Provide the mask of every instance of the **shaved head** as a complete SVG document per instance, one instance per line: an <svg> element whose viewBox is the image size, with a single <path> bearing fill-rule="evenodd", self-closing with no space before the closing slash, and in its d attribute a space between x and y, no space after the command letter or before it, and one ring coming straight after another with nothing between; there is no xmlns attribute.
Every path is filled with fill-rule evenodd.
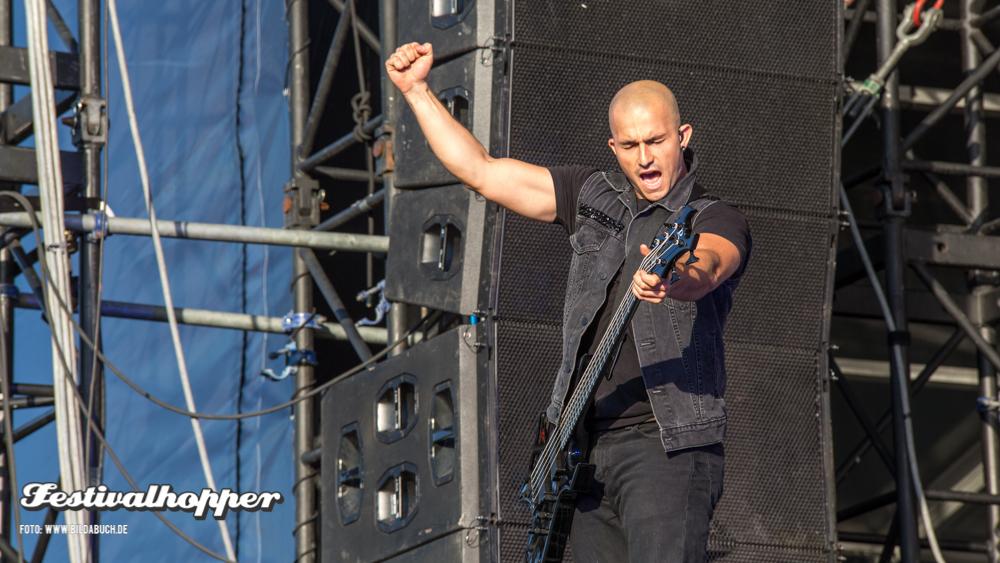
<svg viewBox="0 0 1000 563"><path fill-rule="evenodd" d="M669 125L675 130L679 128L681 123L677 101L672 92L663 84L655 81L644 80L631 83L620 89L614 97L609 107L609 125L613 137L617 134L616 115L630 114L638 110L650 110L657 106L660 108L665 109L670 121Z"/></svg>

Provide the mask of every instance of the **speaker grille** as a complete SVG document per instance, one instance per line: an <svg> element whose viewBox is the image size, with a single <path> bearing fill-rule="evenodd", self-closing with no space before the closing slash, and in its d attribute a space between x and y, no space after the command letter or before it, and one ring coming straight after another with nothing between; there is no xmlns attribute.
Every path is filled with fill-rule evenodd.
<svg viewBox="0 0 1000 563"><path fill-rule="evenodd" d="M509 156L544 166L579 164L608 168L618 166L608 146L607 107L615 92L627 82L648 78L668 84L678 98L683 121L694 126L693 147L700 158L699 181L714 193L739 205L747 216L755 242L752 262L735 296L735 308L726 328L729 415L725 491L712 523L709 544L711 561L741 562L830 561L833 556L828 465L822 440L827 421L820 369L829 312L828 296L836 229L836 171L839 161L837 34L842 21L838 3L785 0L727 4L646 0L631 2L514 0L514 43L510 73ZM504 522L527 523L528 511L514 503L521 486L538 411L546 405L559 361L566 272L571 250L561 227L537 224L508 213L501 250L496 348L499 410L500 509ZM512 524L501 528L500 558L506 562L521 561L525 530Z"/></svg>
<svg viewBox="0 0 1000 563"><path fill-rule="evenodd" d="M836 74L835 60L837 13L832 4L818 1L787 0L729 3L641 0L624 3L611 0L538 1L534 0L515 0L514 38L519 46L545 46L580 54L593 53L622 58L665 60L691 63L701 68L714 67L735 70L739 72L827 81Z"/></svg>
<svg viewBox="0 0 1000 563"><path fill-rule="evenodd" d="M527 528L530 521L530 508L516 501L527 478L530 449L537 427L539 414L548 406L555 375L561 360L562 335L560 326L507 322L497 324L496 338L497 354L496 358L498 413L498 483L501 521L508 523L500 527L500 555L503 562L522 562L527 538Z"/></svg>

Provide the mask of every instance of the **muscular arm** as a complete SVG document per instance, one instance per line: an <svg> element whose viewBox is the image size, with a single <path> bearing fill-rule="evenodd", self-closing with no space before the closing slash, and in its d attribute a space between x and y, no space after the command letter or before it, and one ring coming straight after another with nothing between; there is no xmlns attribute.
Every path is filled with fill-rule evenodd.
<svg viewBox="0 0 1000 563"><path fill-rule="evenodd" d="M685 265L686 254L677 262L676 271L681 278L672 285L654 274L648 274L639 269L633 277L633 294L639 299L657 304L668 296L673 299L681 301L696 301L718 287L736 271L740 264L740 252L733 243L720 236L703 232L700 236L694 254L700 261L690 265ZM640 248L643 255L649 254L649 249L643 244Z"/></svg>
<svg viewBox="0 0 1000 563"><path fill-rule="evenodd" d="M386 62L389 77L400 90L413 111L432 150L445 167L468 187L492 201L528 218L550 222L556 218L556 199L552 177L547 169L512 159L494 159L471 133L451 116L427 85L426 77L433 63L432 45L412 43L400 47Z"/></svg>

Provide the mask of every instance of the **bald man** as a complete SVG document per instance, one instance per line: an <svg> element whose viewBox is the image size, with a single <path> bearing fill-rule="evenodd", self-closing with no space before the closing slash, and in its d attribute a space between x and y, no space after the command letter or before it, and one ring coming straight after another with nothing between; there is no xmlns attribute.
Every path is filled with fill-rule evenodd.
<svg viewBox="0 0 1000 563"><path fill-rule="evenodd" d="M584 423L589 438L588 461L597 467L591 491L578 496L570 539L575 562L670 562L703 563L710 520L722 492L726 378L722 334L734 293L745 268L753 245L745 218L736 207L710 196L695 183L698 161L689 145L694 129L681 121L677 102L667 86L647 80L625 85L611 101L608 115L611 137L607 143L617 159L622 172L602 172L590 165L546 168L507 158L492 158L472 134L449 114L424 81L433 63L432 45L412 43L401 47L386 62L388 74L413 110L434 154L470 189L526 218L564 225L574 248L567 287L563 358L547 414L554 423L570 393L572 373L580 355L595 352L623 295L620 283L628 283L640 302L607 378L602 378ZM626 257L649 253L638 233L676 219L686 204L698 210L693 228L699 235L696 264L678 264L679 281L672 285L642 270L624 272Z"/></svg>

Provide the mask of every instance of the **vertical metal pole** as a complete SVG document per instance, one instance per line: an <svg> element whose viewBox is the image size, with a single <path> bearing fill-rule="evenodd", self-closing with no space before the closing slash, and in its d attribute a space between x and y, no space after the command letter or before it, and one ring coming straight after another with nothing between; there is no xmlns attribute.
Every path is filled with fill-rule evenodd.
<svg viewBox="0 0 1000 563"><path fill-rule="evenodd" d="M14 355L13 338L13 299L6 290L13 287L12 258L9 249L5 248L0 251L0 337L5 339L7 346L6 363L1 366L7 381L13 381L13 359ZM11 538L11 491L6 455L0 447L0 536L9 543ZM0 0L0 46L8 46L13 44L13 0ZM12 85L0 83L0 113L14 103ZM0 556L0 562L4 562L8 559ZM0 413L0 424L4 421Z"/></svg>
<svg viewBox="0 0 1000 563"><path fill-rule="evenodd" d="M908 331L904 289L905 267L903 256L903 227L909 212L909 194L905 185L905 178L900 172L898 73L893 73L887 82L881 99L880 112L884 151L881 215L885 240L885 278L887 299L898 332ZM904 411L900 393L909 391L898 389L897 378L891 378L895 456L896 460L897 502L901 563L917 563L919 556L916 507L906 448ZM877 51L880 64L888 58L894 48L897 11L896 0L877 0ZM894 344L901 347L902 366L898 366L894 353L890 355L893 370L902 369L903 374L909 374L908 345Z"/></svg>
<svg viewBox="0 0 1000 563"><path fill-rule="evenodd" d="M81 100L99 100L101 96L100 0L78 0L78 27L80 67ZM80 272L79 297L80 322L87 336L100 347L99 315L100 283L100 248L96 238L81 235L79 244L80 252ZM86 346L80 345L80 387L82 394L91 404L91 414L98 426L102 427L104 402L103 366L95 361L95 354ZM91 198L101 197L101 175L100 162L102 143L84 139L79 142L78 149L83 158L84 174L84 196ZM98 440L91 432L88 425L84 431L90 435L85 441L89 485L98 486L103 481L101 476L103 450ZM99 560L99 534L89 535L94 562ZM89 521L92 525L100 524L100 511L92 511ZM78 118L83 119L83 113L78 111Z"/></svg>
<svg viewBox="0 0 1000 563"><path fill-rule="evenodd" d="M13 44L13 0L0 0L0 46L9 46ZM14 103L13 94L13 85L0 83L0 112Z"/></svg>
<svg viewBox="0 0 1000 563"><path fill-rule="evenodd" d="M294 436L295 516L295 550L297 563L315 563L317 547L315 519L317 511L315 486L311 475L313 469L302 461L302 455L313 450L315 403L312 399L297 403L295 409ZM310 106L308 0L290 0L288 12L290 70L288 102L289 106L291 151L292 157L291 170L304 190L305 175L296 168L302 158L298 149L303 139ZM307 265L298 252L292 252L295 313L311 313L313 308L313 286ZM301 364L295 375L296 396L310 389L314 384L314 367ZM311 330L305 329L297 332L296 345L301 350L313 350L314 336Z"/></svg>
<svg viewBox="0 0 1000 563"><path fill-rule="evenodd" d="M982 90L978 85L967 94L965 113L968 157L971 165L986 166L986 137ZM988 411L981 413L981 440L986 493L993 494L1000 492L1000 439L996 414ZM968 22L980 13L984 4L983 0L962 0L960 8L963 71L966 76L981 63L981 55L971 38L972 29ZM970 175L967 179L967 203L971 217L982 220L988 209L987 179ZM970 291L967 313L980 323L984 322L976 312L983 310L976 301L986 298L996 299L991 291L992 283L985 279L987 272L971 271L969 275ZM988 542L988 562L1000 563L1000 506L990 504L987 508ZM981 352L977 352L977 361L980 380L980 397L995 397L997 393L996 370ZM991 327L980 324L980 333L992 345L996 345L996 331Z"/></svg>
<svg viewBox="0 0 1000 563"><path fill-rule="evenodd" d="M398 47L397 27L398 23L397 0L380 0L380 38L383 63ZM381 67L383 129L391 132L396 122L397 113L396 108L401 94L389 78L384 63ZM396 342L408 329L407 306L401 303L392 303L391 308L387 315L387 343ZM390 171L382 175L385 192L384 208L385 216L385 234L388 235L390 230L390 214L394 198L398 191L394 185L394 174ZM390 352L390 356L401 354L407 349L404 343ZM393 275L386 264L386 277ZM396 146L394 142L392 146L394 151Z"/></svg>
<svg viewBox="0 0 1000 563"><path fill-rule="evenodd" d="M981 412L981 433L982 451L984 466L985 492L996 495L1000 489L1000 453L1000 443L997 413L993 411ZM996 505L989 505L987 518L988 532L988 563L997 563L1000 559L1000 508ZM977 352L977 361L980 378L980 395L984 397L997 397L997 372L985 355ZM981 334L991 345L996 346L996 331L992 326L981 327Z"/></svg>

